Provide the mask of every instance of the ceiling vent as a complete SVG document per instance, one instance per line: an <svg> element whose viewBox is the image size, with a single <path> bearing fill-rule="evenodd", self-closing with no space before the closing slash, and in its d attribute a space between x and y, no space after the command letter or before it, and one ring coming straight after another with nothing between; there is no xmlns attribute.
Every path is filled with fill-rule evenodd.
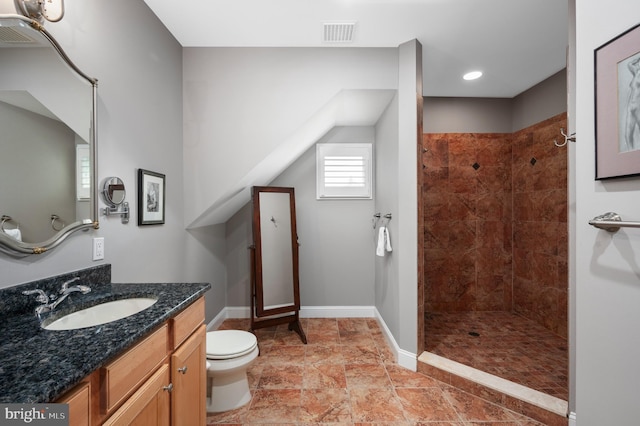
<svg viewBox="0 0 640 426"><path fill-rule="evenodd" d="M356 23L352 22L353 23L324 23L323 41L329 43L346 43L353 42L354 31Z"/></svg>

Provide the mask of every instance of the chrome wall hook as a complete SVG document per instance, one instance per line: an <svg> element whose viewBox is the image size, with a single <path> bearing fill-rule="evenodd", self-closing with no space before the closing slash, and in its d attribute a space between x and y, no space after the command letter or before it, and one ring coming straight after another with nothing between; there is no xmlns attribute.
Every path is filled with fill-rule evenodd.
<svg viewBox="0 0 640 426"><path fill-rule="evenodd" d="M564 142L562 143L558 143L557 140L558 139L554 140L554 144L559 147L562 147L566 145L569 141L574 142L576 142L575 132L569 135L565 133L565 129L561 128L560 132L561 134L564 138Z"/></svg>

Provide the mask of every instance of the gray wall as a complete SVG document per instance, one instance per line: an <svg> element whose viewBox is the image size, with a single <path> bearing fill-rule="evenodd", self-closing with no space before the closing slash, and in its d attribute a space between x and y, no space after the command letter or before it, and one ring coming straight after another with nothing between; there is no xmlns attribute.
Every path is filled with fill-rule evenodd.
<svg viewBox="0 0 640 426"><path fill-rule="evenodd" d="M576 11L575 116L577 141L575 145L576 206L575 239L576 264L575 268L576 332L576 405L577 423L581 426L617 425L624 426L637 424L640 417L638 395L640 347L637 330L640 319L640 233L638 229L625 228L614 234L588 226L588 220L607 211L616 211L625 220L640 221L638 202L640 195L640 181L637 177L594 182L595 159L594 114L594 50L636 25L640 16L640 3L636 0L583 0L575 2Z"/></svg>
<svg viewBox="0 0 640 426"><path fill-rule="evenodd" d="M397 208L398 204L396 189L399 184L398 169L399 165L398 130L399 124L398 105L399 101L397 95L376 124L376 141L375 174L376 178L375 197L375 210L383 215L389 213L393 215L392 220L388 222L393 251L391 255L383 257L376 256L375 263L375 305L383 318L388 328L394 333L398 333L400 326L399 314L400 310L399 291L397 283L398 271L398 264L395 253L397 240L398 224Z"/></svg>
<svg viewBox="0 0 640 426"><path fill-rule="evenodd" d="M256 174L264 160L275 161L272 155L295 134L302 145L311 144L330 128L324 128L317 134L318 123L313 120L342 90L375 89L397 89L397 54L394 48L248 48L184 48L184 134L185 190L185 225L191 227L193 221L229 194L243 189L249 176ZM312 122L311 130L304 126Z"/></svg>
<svg viewBox="0 0 640 426"><path fill-rule="evenodd" d="M512 103L512 133L542 121L548 118L567 111L567 77L566 68L515 97Z"/></svg>
<svg viewBox="0 0 640 426"><path fill-rule="evenodd" d="M66 0L66 15L60 23L45 24L79 68L98 79L98 176L100 181L108 176L120 176L127 186L127 199L132 209L132 221L124 226L117 217L100 218L100 230L74 234L52 253L21 259L0 256L0 288L104 263L91 261L92 237L105 237L105 263L111 263L114 282L147 282L198 281L211 282L215 288L208 296L208 315L212 316L217 306L224 303L224 266L225 246L224 227L188 233L184 230L182 148L182 48L141 0L113 0L105 2L78 0ZM139 167L166 174L166 220L164 225L140 227L136 226L136 171Z"/></svg>
<svg viewBox="0 0 640 426"><path fill-rule="evenodd" d="M566 70L562 70L522 93L512 99L500 98L460 98L424 97L424 133L511 133L527 127L563 112L567 111L567 93Z"/></svg>
<svg viewBox="0 0 640 426"><path fill-rule="evenodd" d="M301 269L300 273L301 303L306 306L372 306L374 301L374 274L371 218L374 212L374 200L316 200L316 155L314 146L277 178L271 184L279 186L294 186L296 193L296 203L298 222L298 233L301 245L299 253ZM360 143L375 143L375 137L373 127L338 127L333 129L318 142L339 143L345 142Z"/></svg>
<svg viewBox="0 0 640 426"><path fill-rule="evenodd" d="M305 307L370 306L374 305L374 251L371 219L374 213L374 200L316 200L316 153L314 145L268 185L275 186L293 187L295 191L297 230L300 243L299 256L299 270L301 304ZM251 224L251 204L249 203L227 222L227 251L228 291L227 306L250 306L249 252L246 248L252 243ZM373 127L335 127L322 138L318 143L375 143L375 133Z"/></svg>
<svg viewBox="0 0 640 426"><path fill-rule="evenodd" d="M412 40L399 46L398 75L398 143L397 184L394 193L397 197L397 207L392 211L397 229L395 241L394 261L397 269L396 281L394 285L398 287L398 309L393 315L398 318L398 330L392 330L399 347L411 353L417 353L417 316L418 250L417 185L418 149L422 136L419 131L423 117L418 117L420 110L418 101L422 102L422 46L418 40Z"/></svg>

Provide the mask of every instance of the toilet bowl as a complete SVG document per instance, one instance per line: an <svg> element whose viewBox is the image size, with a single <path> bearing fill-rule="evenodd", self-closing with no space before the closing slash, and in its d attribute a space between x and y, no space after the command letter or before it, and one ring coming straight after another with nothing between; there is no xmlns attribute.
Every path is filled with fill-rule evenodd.
<svg viewBox="0 0 640 426"><path fill-rule="evenodd" d="M206 333L206 346L208 389L207 412L221 412L238 408L248 403L251 399L247 376L247 369L258 356L259 350L256 337L252 333L238 330L219 330Z"/></svg>

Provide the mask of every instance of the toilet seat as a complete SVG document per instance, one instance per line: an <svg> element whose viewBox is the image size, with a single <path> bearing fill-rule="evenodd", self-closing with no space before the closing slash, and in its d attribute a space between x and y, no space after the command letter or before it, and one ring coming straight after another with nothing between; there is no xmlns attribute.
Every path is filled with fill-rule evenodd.
<svg viewBox="0 0 640 426"><path fill-rule="evenodd" d="M221 360L237 358L250 353L257 347L257 340L255 335L249 332L238 330L219 330L206 333L206 358L213 360Z"/></svg>

